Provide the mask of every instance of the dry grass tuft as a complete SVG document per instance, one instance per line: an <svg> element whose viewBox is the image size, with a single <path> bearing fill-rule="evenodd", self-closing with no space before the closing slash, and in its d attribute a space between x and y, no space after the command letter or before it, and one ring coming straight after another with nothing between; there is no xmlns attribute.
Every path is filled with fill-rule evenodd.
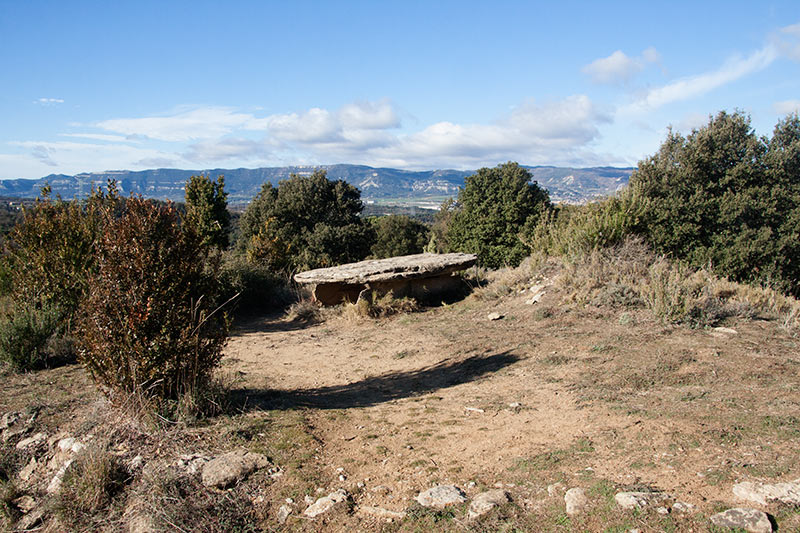
<svg viewBox="0 0 800 533"><path fill-rule="evenodd" d="M322 314L320 310L320 306L315 302L308 298L304 298L291 305L287 313L287 319L294 321L308 323L312 323L319 322L322 318Z"/></svg>
<svg viewBox="0 0 800 533"><path fill-rule="evenodd" d="M382 294L377 291L372 291L360 298L354 303L345 303L342 307L342 316L346 319L352 321L357 321L364 318L381 318L397 314L416 312L420 310L418 302L412 298L405 297L399 298L395 298L392 291Z"/></svg>

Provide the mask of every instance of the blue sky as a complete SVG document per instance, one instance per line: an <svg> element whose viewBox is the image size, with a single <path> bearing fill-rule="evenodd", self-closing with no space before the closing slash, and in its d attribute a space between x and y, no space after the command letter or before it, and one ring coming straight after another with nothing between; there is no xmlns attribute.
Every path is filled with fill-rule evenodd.
<svg viewBox="0 0 800 533"><path fill-rule="evenodd" d="M0 178L37 178L48 174L159 167L201 169L338 163L343 162L414 169L443 168L470 169L512 160L522 163L580 166L633 164L656 151L669 126L688 133L718 111L740 109L750 114L757 133L769 136L776 122L800 106L800 4L796 2L571 2L367 1L361 2L259 1L178 1L84 2L0 0Z"/></svg>

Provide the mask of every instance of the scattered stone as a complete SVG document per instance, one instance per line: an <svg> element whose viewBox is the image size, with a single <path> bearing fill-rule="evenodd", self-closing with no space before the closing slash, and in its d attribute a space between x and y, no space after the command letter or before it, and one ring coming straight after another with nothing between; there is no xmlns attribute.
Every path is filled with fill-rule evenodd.
<svg viewBox="0 0 800 533"><path fill-rule="evenodd" d="M615 500L618 505L624 509L630 510L643 507L662 503L671 499L672 497L668 494L656 492L620 492L615 495Z"/></svg>
<svg viewBox="0 0 800 533"><path fill-rule="evenodd" d="M738 334L737 330L731 328L723 327L715 327L711 329L712 332L725 335L736 335Z"/></svg>
<svg viewBox="0 0 800 533"><path fill-rule="evenodd" d="M142 468L144 464L144 459L141 455L137 455L130 461L129 466L131 470L138 470Z"/></svg>
<svg viewBox="0 0 800 533"><path fill-rule="evenodd" d="M471 412L483 413L486 412L482 409L473 407L465 407L465 410Z"/></svg>
<svg viewBox="0 0 800 533"><path fill-rule="evenodd" d="M222 455L211 460L204 465L202 473L202 481L205 486L221 488L227 487L241 480L254 471L258 469L268 467L269 461L267 457L261 454L254 453L243 450L236 450Z"/></svg>
<svg viewBox="0 0 800 533"><path fill-rule="evenodd" d="M519 402L513 402L508 404L508 407L512 409L516 409L521 407L521 403Z"/></svg>
<svg viewBox="0 0 800 533"><path fill-rule="evenodd" d="M391 489L388 487L384 485L379 485L374 487L370 490L374 493L376 493L384 495L391 493Z"/></svg>
<svg viewBox="0 0 800 533"><path fill-rule="evenodd" d="M504 318L504 315L501 314L497 312L492 312L487 315L487 319L490 321L495 321Z"/></svg>
<svg viewBox="0 0 800 533"><path fill-rule="evenodd" d="M287 505L281 505L277 513L277 519L280 524L285 524L289 516L292 512L292 508Z"/></svg>
<svg viewBox="0 0 800 533"><path fill-rule="evenodd" d="M47 487L46 492L49 494L55 494L60 490L63 478L65 474L70 467L74 463L74 459L68 459L58 470Z"/></svg>
<svg viewBox="0 0 800 533"><path fill-rule="evenodd" d="M659 514L663 515L667 515L671 512L670 511L667 507L661 506L660 506L656 508L656 512Z"/></svg>
<svg viewBox="0 0 800 533"><path fill-rule="evenodd" d="M305 495L304 497L304 501L306 505L310 505L316 502L316 499L309 495Z"/></svg>
<svg viewBox="0 0 800 533"><path fill-rule="evenodd" d="M16 444L16 448L19 450L35 446L47 440L47 436L45 433L39 432L30 437L24 439L20 441Z"/></svg>
<svg viewBox="0 0 800 533"><path fill-rule="evenodd" d="M506 503L510 501L507 492L501 489L494 489L478 494L473 500L470 505L468 513L468 517L472 520L484 515L491 511L495 507Z"/></svg>
<svg viewBox="0 0 800 533"><path fill-rule="evenodd" d="M769 501L777 501L785 504L797 506L800 505L800 479L793 482L769 484L749 482L744 482L734 485L733 492L738 498L763 505L767 505Z"/></svg>
<svg viewBox="0 0 800 533"><path fill-rule="evenodd" d="M733 508L716 514L711 517L711 522L718 527L722 527L743 529L748 532L753 533L772 533L772 525L766 513L755 509L747 508Z"/></svg>
<svg viewBox="0 0 800 533"><path fill-rule="evenodd" d="M541 299L546 293L546 291L542 290L535 294L529 299L524 302L527 305L532 305L539 302Z"/></svg>
<svg viewBox="0 0 800 533"><path fill-rule="evenodd" d="M566 513L570 516L574 516L584 512L589 503L589 500L583 488L572 488L566 491L564 498L566 506Z"/></svg>
<svg viewBox="0 0 800 533"><path fill-rule="evenodd" d="M294 504L294 499L292 498L286 498L285 501L286 504Z"/></svg>
<svg viewBox="0 0 800 533"><path fill-rule="evenodd" d="M366 514L371 516L389 521L396 520L401 520L407 516L405 512L394 511L380 507L366 506L359 506L357 510L358 513Z"/></svg>
<svg viewBox="0 0 800 533"><path fill-rule="evenodd" d="M465 495L461 489L453 485L439 485L422 492L415 498L417 502L426 507L432 507L440 509L450 505L464 503L466 499Z"/></svg>
<svg viewBox="0 0 800 533"><path fill-rule="evenodd" d="M547 492L550 497L555 497L559 495L565 491L565 487L563 483L557 482L558 483L551 484L547 486Z"/></svg>
<svg viewBox="0 0 800 533"><path fill-rule="evenodd" d="M16 526L16 530L31 530L42 522L45 512L43 507L39 507L24 515L17 523Z"/></svg>
<svg viewBox="0 0 800 533"><path fill-rule="evenodd" d="M365 487L365 483L363 482L358 482L357 484L357 488L362 489Z"/></svg>
<svg viewBox="0 0 800 533"><path fill-rule="evenodd" d="M32 457L28 464L19 471L18 476L24 481L29 481L31 477L35 471L38 465L37 459Z"/></svg>
<svg viewBox="0 0 800 533"><path fill-rule="evenodd" d="M304 511L304 515L313 518L330 510L338 503L346 501L348 497L347 491L340 489L332 493L317 500Z"/></svg>
<svg viewBox="0 0 800 533"><path fill-rule="evenodd" d="M685 502L677 501L672 506L672 511L676 513L685 514L690 514L696 512L696 507L693 505Z"/></svg>
<svg viewBox="0 0 800 533"><path fill-rule="evenodd" d="M57 446L61 452L66 453L72 453L76 454L79 453L85 449L85 445L80 442L76 439L72 437L68 437L58 441Z"/></svg>
<svg viewBox="0 0 800 533"><path fill-rule="evenodd" d="M27 495L22 496L17 498L11 501L22 513L28 513L36 507L36 502L31 496Z"/></svg>
<svg viewBox="0 0 800 533"><path fill-rule="evenodd" d="M20 417L20 412L5 412L0 420L0 430L4 430L10 427L18 421Z"/></svg>

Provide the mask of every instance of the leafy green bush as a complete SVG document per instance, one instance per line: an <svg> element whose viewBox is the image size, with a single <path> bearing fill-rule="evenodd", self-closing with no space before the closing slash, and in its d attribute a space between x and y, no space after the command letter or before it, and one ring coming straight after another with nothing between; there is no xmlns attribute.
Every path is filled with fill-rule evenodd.
<svg viewBox="0 0 800 533"><path fill-rule="evenodd" d="M634 231L644 235L657 251L669 253L697 268L709 266L716 272L737 281L746 281L770 286L796 296L800 294L800 199L800 118L795 114L778 123L771 140L756 136L751 127L749 117L740 112L732 114L720 112L706 126L694 131L687 137L671 132L656 154L641 162L631 178L630 187L643 209Z"/></svg>
<svg viewBox="0 0 800 533"><path fill-rule="evenodd" d="M212 245L224 249L229 245L230 222L230 214L227 209L227 194L224 190L224 178L221 174L216 181L212 181L209 176L191 176L185 187L186 214L184 219L185 223L192 225L203 238L204 245Z"/></svg>
<svg viewBox="0 0 800 533"><path fill-rule="evenodd" d="M228 331L227 316L218 308L220 288L216 278L217 268L213 261L208 262L209 249L202 245L202 238L190 225L182 228L176 209L171 205L158 206L151 202L135 197L127 200L124 212L118 216L110 209L104 209L103 232L96 246L96 271L88 280L89 295L83 302L79 329L82 346L80 358L96 381L111 392L138 393L154 399L177 400L202 388L219 362Z"/></svg>
<svg viewBox="0 0 800 533"><path fill-rule="evenodd" d="M341 180L331 181L327 179L325 171L318 171L307 177L295 175L273 187L269 182L264 184L261 191L248 206L240 221L240 241L250 260L264 263L273 270L290 274L299 270L329 266L361 260L368 255L373 236L371 229L359 216L363 208L359 190Z"/></svg>
<svg viewBox="0 0 800 533"><path fill-rule="evenodd" d="M23 371L37 369L45 366L48 358L48 342L60 332L62 325L62 312L53 304L48 303L38 306L25 302L16 304L8 314L0 319L0 359L17 371Z"/></svg>
<svg viewBox="0 0 800 533"><path fill-rule="evenodd" d="M405 215L389 215L385 216L370 218L369 221L375 233L375 240L372 245L370 255L375 258L385 258L422 253L429 240L429 230L425 225Z"/></svg>
<svg viewBox="0 0 800 533"><path fill-rule="evenodd" d="M452 215L447 232L447 241L452 250L477 254L480 263L484 266L495 268L508 265L516 267L530 252L519 236L523 226L532 227L549 205L549 194L533 182L531 173L516 163L509 162L490 169L482 168L475 174L466 178L464 188L459 191L457 205Z"/></svg>
<svg viewBox="0 0 800 533"><path fill-rule="evenodd" d="M292 300L292 296L288 281L286 277L273 271L266 265L262 263L250 261L242 254L234 251L225 254L220 271L220 276L223 292L223 301L234 298L233 305L237 312L247 313L272 311L283 308Z"/></svg>

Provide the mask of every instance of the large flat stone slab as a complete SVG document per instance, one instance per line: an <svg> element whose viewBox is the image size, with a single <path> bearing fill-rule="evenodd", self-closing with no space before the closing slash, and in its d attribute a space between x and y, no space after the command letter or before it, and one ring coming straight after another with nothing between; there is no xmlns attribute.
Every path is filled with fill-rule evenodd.
<svg viewBox="0 0 800 533"><path fill-rule="evenodd" d="M452 275L475 264L477 258L474 254L452 253L450 254L419 254L376 260L370 260L333 267L312 270L296 274L294 278L296 282L303 284L314 284L313 292L315 300L325 305L335 305L344 301L354 302L366 288L383 293L391 291L396 297L407 296L421 299L450 291L458 286L459 278Z"/></svg>

